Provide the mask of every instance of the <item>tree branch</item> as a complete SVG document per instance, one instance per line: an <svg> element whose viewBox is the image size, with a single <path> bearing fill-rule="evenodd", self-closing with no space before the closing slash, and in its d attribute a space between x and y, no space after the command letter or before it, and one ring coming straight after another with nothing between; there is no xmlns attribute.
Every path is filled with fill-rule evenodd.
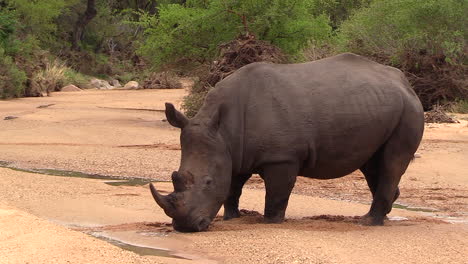
<svg viewBox="0 0 468 264"><path fill-rule="evenodd" d="M97 11L95 7L95 0L88 0L87 3L87 8L85 12L79 16L75 26L72 38L72 49L75 50L80 50L79 43L81 40L83 35L84 29L89 22L97 15Z"/></svg>

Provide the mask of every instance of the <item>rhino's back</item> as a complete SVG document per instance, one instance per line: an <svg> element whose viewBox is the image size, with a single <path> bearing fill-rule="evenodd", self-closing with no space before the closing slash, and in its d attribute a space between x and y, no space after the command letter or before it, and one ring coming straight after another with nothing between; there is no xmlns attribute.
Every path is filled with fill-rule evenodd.
<svg viewBox="0 0 468 264"><path fill-rule="evenodd" d="M399 70L379 64L353 54L344 54L310 63L285 65L265 64L260 63L246 66L219 86L229 98L235 98L233 107L243 112L243 137L242 167L246 170L260 167L266 163L299 160L305 170L313 177L338 177L357 169L357 164L362 165L388 138L398 124L406 104L418 103L414 93Z"/></svg>

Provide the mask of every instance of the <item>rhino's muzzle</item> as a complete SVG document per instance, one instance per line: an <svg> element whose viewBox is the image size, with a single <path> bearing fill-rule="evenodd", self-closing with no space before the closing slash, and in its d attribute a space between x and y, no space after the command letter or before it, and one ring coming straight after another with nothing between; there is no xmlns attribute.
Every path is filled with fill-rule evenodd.
<svg viewBox="0 0 468 264"><path fill-rule="evenodd" d="M183 223L185 222L183 221L182 220L182 224L177 221L174 219L172 223L173 223L173 228L178 231L181 232L199 232L207 230L211 222L210 218L202 217L192 223L188 225Z"/></svg>

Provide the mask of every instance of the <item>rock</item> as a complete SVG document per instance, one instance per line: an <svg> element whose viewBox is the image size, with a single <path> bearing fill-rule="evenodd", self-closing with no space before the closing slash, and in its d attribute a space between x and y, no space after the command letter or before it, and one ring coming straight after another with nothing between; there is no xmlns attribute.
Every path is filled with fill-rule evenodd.
<svg viewBox="0 0 468 264"><path fill-rule="evenodd" d="M139 83L135 81L129 81L124 87L124 89L132 90L135 89L139 89Z"/></svg>
<svg viewBox="0 0 468 264"><path fill-rule="evenodd" d="M94 88L101 89L113 89L113 88L107 81L98 79L93 79L90 81L90 85Z"/></svg>
<svg viewBox="0 0 468 264"><path fill-rule="evenodd" d="M111 80L111 84L114 88L118 88L122 87L122 86L118 80L114 79Z"/></svg>
<svg viewBox="0 0 468 264"><path fill-rule="evenodd" d="M6 120L12 120L17 118L19 117L13 116L7 116L3 119Z"/></svg>
<svg viewBox="0 0 468 264"><path fill-rule="evenodd" d="M81 91L83 90L74 85L70 84L71 85L68 85L62 88L61 91L64 92L74 92Z"/></svg>
<svg viewBox="0 0 468 264"><path fill-rule="evenodd" d="M90 81L90 85L94 88L99 88L101 83L99 79L93 79Z"/></svg>

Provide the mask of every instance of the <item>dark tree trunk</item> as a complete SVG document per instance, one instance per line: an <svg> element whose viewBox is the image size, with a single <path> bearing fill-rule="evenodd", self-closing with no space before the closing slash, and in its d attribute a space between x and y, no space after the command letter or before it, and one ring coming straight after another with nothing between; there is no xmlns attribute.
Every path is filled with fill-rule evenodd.
<svg viewBox="0 0 468 264"><path fill-rule="evenodd" d="M80 42L83 35L84 30L87 24L97 15L97 11L95 7L95 0L87 0L87 8L85 12L79 16L75 26L74 31L72 37L72 49L75 50L80 50L79 43Z"/></svg>

